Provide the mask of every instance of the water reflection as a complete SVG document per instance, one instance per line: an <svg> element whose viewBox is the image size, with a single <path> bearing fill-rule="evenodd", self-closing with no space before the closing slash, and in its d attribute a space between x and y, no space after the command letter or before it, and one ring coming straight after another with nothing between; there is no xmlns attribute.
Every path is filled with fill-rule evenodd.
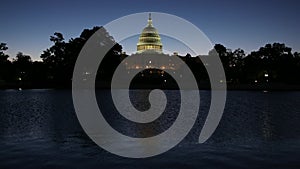
<svg viewBox="0 0 300 169"><path fill-rule="evenodd" d="M262 111L262 118L263 122L262 125L262 129L263 137L266 139L272 139L273 135L273 129L274 131L272 124L271 118L272 118L270 113L266 111Z"/></svg>
<svg viewBox="0 0 300 169"><path fill-rule="evenodd" d="M293 166L300 166L298 157L300 156L300 92L272 92L264 93L260 92L232 91L228 92L228 97L224 115L218 128L211 138L204 144L197 144L199 133L206 117L209 105L209 91L200 91L201 99L201 106L198 118L194 127L189 134L178 146L166 153L149 159L133 160L116 156L105 151L92 142L82 130L76 117L71 98L71 91L65 90L7 90L0 93L0 168L95 168L99 166L106 168L149 168L200 168L215 168L217 164L229 168L254 168L258 167L267 168L274 168L275 165L281 168L293 168ZM122 133L130 133L136 137L146 137L160 133L170 127L177 116L179 98L176 91L166 91L171 100L170 105L162 118L154 123L145 126L138 124L129 123L123 120L109 103L108 91L97 91L98 98L105 101L101 108L106 111L106 119ZM141 98L147 97L147 91L132 91L132 97L138 109L147 109L148 101ZM130 151L131 142L123 142L124 151ZM164 144L163 140L150 148L158 148ZM107 144L114 144L113 140L107 140Z"/></svg>

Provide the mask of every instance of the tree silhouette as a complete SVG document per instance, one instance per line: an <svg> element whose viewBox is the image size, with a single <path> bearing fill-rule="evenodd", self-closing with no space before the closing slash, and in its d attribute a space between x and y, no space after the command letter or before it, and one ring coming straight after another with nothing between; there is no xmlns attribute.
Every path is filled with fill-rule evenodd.
<svg viewBox="0 0 300 169"><path fill-rule="evenodd" d="M66 43L63 36L61 33L55 32L53 36L50 37L50 41L54 43L50 48L46 49L40 57L41 57L46 68L45 76L46 76L48 81L57 85L65 86L69 86L71 83L72 75L76 60L83 46L90 37L97 31L102 27L95 27L91 29L84 29L80 36L76 38L72 38ZM102 64L104 65L105 71L101 71L107 76L110 76L112 69L118 65L120 61L121 51L122 53L122 47L116 43L113 48L109 51L107 55L112 57L106 57L107 58L102 61L106 64ZM113 39L103 28L99 33L104 36L99 36L99 40L97 44L100 48L100 44L114 43ZM119 56L117 57L113 57L114 56Z"/></svg>
<svg viewBox="0 0 300 169"><path fill-rule="evenodd" d="M9 55L8 55L4 53L8 48L6 45L6 43L0 43L0 65L2 63L9 62L8 59Z"/></svg>
<svg viewBox="0 0 300 169"><path fill-rule="evenodd" d="M11 80L12 78L11 62L8 60L9 56L10 55L5 54L5 51L9 48L6 45L6 43L0 43L0 83L3 83Z"/></svg>
<svg viewBox="0 0 300 169"><path fill-rule="evenodd" d="M220 44L216 44L214 47L217 53L218 53L224 68L228 84L229 83L240 83L240 81L243 81L243 75L242 69L243 71L244 62L243 60L245 56L244 50L240 49L240 48L235 50L233 53L231 49L228 49L224 46Z"/></svg>
<svg viewBox="0 0 300 169"><path fill-rule="evenodd" d="M94 47L100 47L113 46L106 55L100 64L97 75L97 83L104 84L110 84L114 71L120 63L127 55L122 53L122 46L115 42L113 38L109 34L103 27L94 27L91 29L84 29L78 38L72 38L66 41L62 33L56 32L49 38L52 44L48 49L44 50L41 56L42 62L37 61L33 62L31 57L20 52L10 62L9 57L5 52L8 48L6 43L0 43L0 87L7 86L18 86L21 82L28 87L70 87L72 78L73 70L78 56L82 48L89 38L93 35L98 37ZM240 48L233 50L227 48L221 44L216 44L214 47L219 56L224 68L228 84L238 85L243 84L250 85L250 89L253 83L258 84L266 84L270 85L279 83L284 85L293 84L300 84L300 52L293 52L291 48L282 43L274 43L272 44L267 44L256 51L253 51L247 54ZM205 67L199 58L186 53L186 56L178 56L189 66L198 82L209 85L209 79ZM138 82L143 84L143 81Z"/></svg>
<svg viewBox="0 0 300 169"><path fill-rule="evenodd" d="M21 52L18 52L15 59L14 58L12 63L15 71L15 77L20 81L27 81L31 80L30 77L32 73L31 69L32 63L31 57L29 55L25 55Z"/></svg>
<svg viewBox="0 0 300 169"><path fill-rule="evenodd" d="M263 47L262 47L257 51L251 52L245 59L245 69L244 69L247 73L247 77L251 77L251 80L261 80L264 78L264 74L268 74L268 82L281 82L292 83L297 81L298 77L295 77L295 72L297 72L297 62L295 57L292 53L290 48L285 46L285 44L277 43L272 44L267 44Z"/></svg>

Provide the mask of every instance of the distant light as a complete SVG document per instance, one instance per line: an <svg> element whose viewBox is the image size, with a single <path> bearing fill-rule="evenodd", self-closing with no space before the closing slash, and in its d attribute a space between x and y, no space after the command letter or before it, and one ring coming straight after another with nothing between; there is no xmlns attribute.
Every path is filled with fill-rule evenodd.
<svg viewBox="0 0 300 169"><path fill-rule="evenodd" d="M266 73L263 75L266 77L270 76Z"/></svg>
<svg viewBox="0 0 300 169"><path fill-rule="evenodd" d="M223 80L220 80L220 83L223 83Z"/></svg>
<svg viewBox="0 0 300 169"><path fill-rule="evenodd" d="M149 63L151 64L152 63L150 59Z"/></svg>
<svg viewBox="0 0 300 169"><path fill-rule="evenodd" d="M167 81L168 80L164 80L165 84Z"/></svg>
<svg viewBox="0 0 300 169"><path fill-rule="evenodd" d="M23 79L20 77L17 79L20 81Z"/></svg>
<svg viewBox="0 0 300 169"><path fill-rule="evenodd" d="M259 81L256 80L253 82L257 83Z"/></svg>

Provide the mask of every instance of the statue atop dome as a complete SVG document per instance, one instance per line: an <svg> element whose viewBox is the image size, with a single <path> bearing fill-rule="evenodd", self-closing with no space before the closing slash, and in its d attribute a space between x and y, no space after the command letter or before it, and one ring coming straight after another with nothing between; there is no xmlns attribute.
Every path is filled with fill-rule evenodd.
<svg viewBox="0 0 300 169"><path fill-rule="evenodd" d="M152 22L151 13L149 13L148 24L148 26L152 26Z"/></svg>

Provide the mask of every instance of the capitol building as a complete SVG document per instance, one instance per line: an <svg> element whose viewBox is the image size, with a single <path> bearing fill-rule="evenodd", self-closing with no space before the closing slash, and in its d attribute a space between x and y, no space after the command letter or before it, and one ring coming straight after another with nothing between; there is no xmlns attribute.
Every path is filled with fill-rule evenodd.
<svg viewBox="0 0 300 169"><path fill-rule="evenodd" d="M142 32L139 37L137 45L137 49L136 53L133 54L128 57L135 56L135 59L136 58L133 63L128 64L126 61L125 64L127 70L134 69L139 69L141 70L155 68L159 68L160 70L156 69L154 73L156 73L163 74L165 69L174 70L178 69L180 65L178 65L172 64L171 60L166 58L171 57L173 57L177 55L178 55L175 51L173 55L164 54L163 51L163 45L161 41L161 38L157 30L153 25L151 16L151 12L149 15L148 22L147 26L142 30ZM169 57L162 57L162 55L167 56ZM153 70L149 71L153 73Z"/></svg>
<svg viewBox="0 0 300 169"><path fill-rule="evenodd" d="M155 27L153 27L151 15L151 12L149 15L148 24L143 30L139 38L139 42L137 44L137 51L138 53L147 52L151 51L161 53L162 51L162 45L160 36L158 33L158 32Z"/></svg>

